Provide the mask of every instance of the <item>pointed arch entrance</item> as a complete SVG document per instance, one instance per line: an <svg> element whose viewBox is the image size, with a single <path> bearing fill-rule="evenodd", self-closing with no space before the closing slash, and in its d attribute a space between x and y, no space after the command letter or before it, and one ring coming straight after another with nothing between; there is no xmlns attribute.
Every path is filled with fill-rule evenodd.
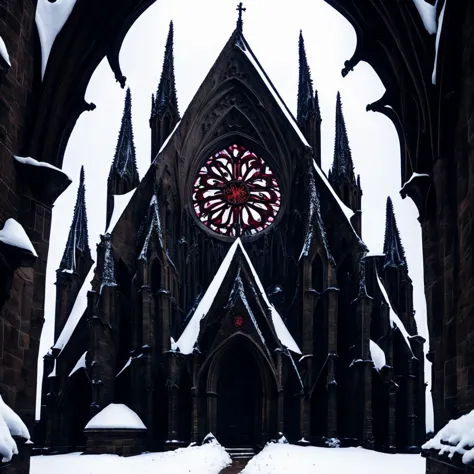
<svg viewBox="0 0 474 474"><path fill-rule="evenodd" d="M267 441L269 437L276 434L277 407L277 389L276 380L269 361L264 353L248 336L238 335L229 339L215 354L209 368L208 377L207 394L216 401L208 403L208 424L211 430L214 429L217 437L222 444L227 447L251 447L260 445Z"/></svg>

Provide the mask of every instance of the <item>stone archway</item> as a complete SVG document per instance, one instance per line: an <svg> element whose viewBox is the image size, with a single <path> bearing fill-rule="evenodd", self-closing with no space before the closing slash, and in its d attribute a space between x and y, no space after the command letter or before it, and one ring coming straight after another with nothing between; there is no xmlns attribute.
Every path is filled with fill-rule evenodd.
<svg viewBox="0 0 474 474"><path fill-rule="evenodd" d="M275 378L271 368L260 349L248 337L238 336L233 338L221 348L215 356L209 367L207 388L208 398L208 425L215 433L221 444L227 447L252 447L261 445L276 434L277 406L277 390Z"/></svg>
<svg viewBox="0 0 474 474"><path fill-rule="evenodd" d="M90 407L92 400L92 387L88 376L85 370L80 369L69 378L61 395L59 406L59 429L56 435L56 441L53 445L60 446L65 452L84 450L86 442L83 430L90 419Z"/></svg>

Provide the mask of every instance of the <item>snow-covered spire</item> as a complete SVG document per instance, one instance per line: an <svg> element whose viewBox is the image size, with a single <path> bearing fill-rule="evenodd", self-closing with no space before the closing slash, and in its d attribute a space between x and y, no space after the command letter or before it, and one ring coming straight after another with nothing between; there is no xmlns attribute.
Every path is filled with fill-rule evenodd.
<svg viewBox="0 0 474 474"><path fill-rule="evenodd" d="M383 251L385 255L384 262L384 266L403 267L407 269L407 264L404 249L401 240L395 217L392 200L388 196L386 206L386 222L384 244Z"/></svg>
<svg viewBox="0 0 474 474"><path fill-rule="evenodd" d="M76 271L76 251L82 252L90 258L90 251L88 237L88 227L85 197L85 175L84 168L82 165L80 173L80 179L77 194L76 202L72 221L65 250L59 267L60 271L66 270L71 271Z"/></svg>
<svg viewBox="0 0 474 474"><path fill-rule="evenodd" d="M115 265L112 253L111 240L111 234L106 234L101 238L105 246L104 262L102 274L101 287L101 291L104 286L111 287L117 286L115 279Z"/></svg>
<svg viewBox="0 0 474 474"><path fill-rule="evenodd" d="M162 116L168 107L170 108L170 112L176 116L178 121L180 119L177 98L174 68L174 55L173 51L174 31L173 22L171 21L169 26L169 30L166 44L162 71L160 80L157 91L156 96L152 101L152 105L151 118Z"/></svg>
<svg viewBox="0 0 474 474"><path fill-rule="evenodd" d="M336 111L335 134L334 159L331 171L331 176L333 180L339 181L343 178L349 179L351 183L355 183L354 168L352 157L347 134L345 122L342 109L342 103L340 94L338 91L337 96Z"/></svg>
<svg viewBox="0 0 474 474"><path fill-rule="evenodd" d="M129 87L126 92L124 108L118 140L115 155L109 173L109 181L113 180L114 176L121 178L126 178L130 184L132 189L138 185L139 180L133 134L131 107L131 92Z"/></svg>
<svg viewBox="0 0 474 474"><path fill-rule="evenodd" d="M310 68L307 59L302 32L300 29L299 44L299 77L298 90L297 113L297 122L300 127L304 127L306 119L315 116L320 119L319 101L317 91L313 92L313 83L311 77Z"/></svg>

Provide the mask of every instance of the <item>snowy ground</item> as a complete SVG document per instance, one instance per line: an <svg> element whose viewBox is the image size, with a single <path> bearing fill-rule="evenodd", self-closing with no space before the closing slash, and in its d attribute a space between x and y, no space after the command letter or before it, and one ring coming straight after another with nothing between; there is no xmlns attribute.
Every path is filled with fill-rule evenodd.
<svg viewBox="0 0 474 474"><path fill-rule="evenodd" d="M303 447L285 444L269 444L260 454L253 458L242 472L244 474L286 474L290 473L297 474L343 474L349 472L356 474L425 474L425 459L418 455L399 454L393 455L366 450L359 448L337 448L333 449L310 447Z"/></svg>
<svg viewBox="0 0 474 474"><path fill-rule="evenodd" d="M241 474L342 474L349 472L356 474L425 474L425 461L421 456L400 454L394 455L380 453L359 448L338 448L334 449L296 446L285 444L270 444L250 462ZM223 448L216 442L197 447L189 447L166 453L150 453L126 458L110 455L82 455L78 453L48 456L36 456L31 459L31 474L48 474L64 472L71 474L128 474L132 473L147 474L217 474L230 463L230 458Z"/></svg>
<svg viewBox="0 0 474 474"><path fill-rule="evenodd" d="M113 455L83 455L76 453L62 455L40 456L32 457L30 474L52 474L64 472L71 474L128 474L132 473L141 474L156 474L160 473L173 474L217 474L231 462L229 456L219 444L211 443L196 447L184 448L164 453L150 453L126 458Z"/></svg>

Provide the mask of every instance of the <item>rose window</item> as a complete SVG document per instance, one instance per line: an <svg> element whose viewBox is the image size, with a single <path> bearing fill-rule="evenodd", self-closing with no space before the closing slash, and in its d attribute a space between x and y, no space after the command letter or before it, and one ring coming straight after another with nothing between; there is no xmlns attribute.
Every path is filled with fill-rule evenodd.
<svg viewBox="0 0 474 474"><path fill-rule="evenodd" d="M213 231L226 236L232 237L253 235L263 230L273 223L278 213L281 203L281 192L276 178L267 163L259 156L242 146L234 144L210 156L200 170L194 183L193 192L193 204L196 214L202 223Z"/></svg>

